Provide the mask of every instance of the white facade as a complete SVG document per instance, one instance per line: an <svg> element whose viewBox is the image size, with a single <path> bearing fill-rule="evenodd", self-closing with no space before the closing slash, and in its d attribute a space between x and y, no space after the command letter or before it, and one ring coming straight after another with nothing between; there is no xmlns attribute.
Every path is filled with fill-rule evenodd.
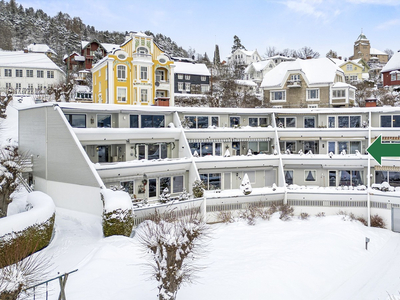
<svg viewBox="0 0 400 300"><path fill-rule="evenodd" d="M65 74L52 60L42 53L25 53L22 51L0 51L0 89L12 88L17 93L33 93L39 90L43 90L50 86L63 82L65 79Z"/></svg>
<svg viewBox="0 0 400 300"><path fill-rule="evenodd" d="M234 52L228 57L228 64L232 64L243 65L247 66L254 62L258 62L262 60L262 59L257 50L252 51L242 50L244 49L239 49Z"/></svg>

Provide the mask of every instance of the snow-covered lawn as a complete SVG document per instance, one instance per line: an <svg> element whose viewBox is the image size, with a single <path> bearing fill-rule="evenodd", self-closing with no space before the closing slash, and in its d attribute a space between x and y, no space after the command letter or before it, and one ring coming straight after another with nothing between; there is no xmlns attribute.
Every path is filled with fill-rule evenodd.
<svg viewBox="0 0 400 300"><path fill-rule="evenodd" d="M358 222L342 221L342 216L312 217L308 220L293 219L287 222L280 221L275 214L270 221L258 221L254 227L241 222L211 225L213 237L209 244L207 257L200 261L207 268L201 272L197 283L185 287L178 292L178 299L204 300L209 299L308 299L331 299L350 300L388 299L388 293L398 295L400 290L400 235L387 230L366 227ZM148 280L148 274L144 266L145 260L136 239L117 236L102 238L101 218L62 209L57 209L55 237L49 247L43 251L53 263L53 275L79 269L69 276L66 289L68 300L94 299L99 300L156 299L156 282ZM54 282L51 299L57 299L58 283ZM371 241L365 251L365 237L369 237Z"/></svg>

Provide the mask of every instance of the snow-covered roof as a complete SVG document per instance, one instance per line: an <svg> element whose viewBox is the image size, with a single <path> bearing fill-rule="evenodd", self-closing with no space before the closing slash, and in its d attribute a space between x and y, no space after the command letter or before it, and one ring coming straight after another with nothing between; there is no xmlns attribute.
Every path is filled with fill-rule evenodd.
<svg viewBox="0 0 400 300"><path fill-rule="evenodd" d="M105 43L101 43L101 44L108 53L114 50L119 49L120 49L120 45L116 44Z"/></svg>
<svg viewBox="0 0 400 300"><path fill-rule="evenodd" d="M0 51L0 67L14 67L29 68L46 69L50 69L62 71L46 54L42 53L25 53L22 51Z"/></svg>
<svg viewBox="0 0 400 300"><path fill-rule="evenodd" d="M340 59L334 58L330 58L332 61L340 67L341 67L349 63L351 63L358 66L362 69L363 69L363 66L356 61L358 60L347 60L347 61Z"/></svg>
<svg viewBox="0 0 400 300"><path fill-rule="evenodd" d="M235 83L239 85L252 86L257 87L257 84L251 80L235 80Z"/></svg>
<svg viewBox="0 0 400 300"><path fill-rule="evenodd" d="M52 53L55 55L57 55L58 54L47 45L45 44L38 44L34 43L29 45L28 44L27 48L29 52L42 53Z"/></svg>
<svg viewBox="0 0 400 300"><path fill-rule="evenodd" d="M395 70L400 70L400 52L395 52L391 59L388 62L382 69L381 72L387 72Z"/></svg>
<svg viewBox="0 0 400 300"><path fill-rule="evenodd" d="M340 69L338 65L331 60L327 58L321 58L319 59L312 59L306 60L298 59L294 61L281 63L266 74L262 82L261 87L277 87L283 85L285 79L286 79L288 72L298 71L303 73L307 80L309 85L316 84L329 83L333 83L336 75L338 72L343 74L343 70Z"/></svg>
<svg viewBox="0 0 400 300"><path fill-rule="evenodd" d="M277 55L270 57L266 58L267 60L269 59L273 60L275 59L279 59L287 61L293 61L296 59L294 58L281 55Z"/></svg>
<svg viewBox="0 0 400 300"><path fill-rule="evenodd" d="M174 72L177 74L183 74L196 75L207 76L211 76L210 72L205 64L197 64L181 62L174 62L175 67Z"/></svg>
<svg viewBox="0 0 400 300"><path fill-rule="evenodd" d="M348 87L356 89L355 87L351 85L344 82L337 82L333 84L332 87L333 88L350 88Z"/></svg>
<svg viewBox="0 0 400 300"><path fill-rule="evenodd" d="M370 54L373 55L388 55L388 54L384 52L374 48L370 48Z"/></svg>
<svg viewBox="0 0 400 300"><path fill-rule="evenodd" d="M270 59L266 60L260 61L257 62L254 62L247 67L245 71L247 73L250 69L252 66L255 70L256 71L261 71L271 64L273 68L275 65L275 63Z"/></svg>
<svg viewBox="0 0 400 300"><path fill-rule="evenodd" d="M81 41L81 49L83 49L91 42L88 41Z"/></svg>

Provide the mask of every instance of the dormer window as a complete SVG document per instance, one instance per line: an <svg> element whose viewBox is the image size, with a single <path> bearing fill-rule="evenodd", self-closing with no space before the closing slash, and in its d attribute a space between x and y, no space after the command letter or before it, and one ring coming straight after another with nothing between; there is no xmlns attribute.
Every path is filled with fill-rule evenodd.
<svg viewBox="0 0 400 300"><path fill-rule="evenodd" d="M289 80L294 81L300 81L300 75L298 74L294 74L296 75L291 75L291 79Z"/></svg>
<svg viewBox="0 0 400 300"><path fill-rule="evenodd" d="M144 47L138 47L137 49L137 53L140 54L148 54L148 49Z"/></svg>

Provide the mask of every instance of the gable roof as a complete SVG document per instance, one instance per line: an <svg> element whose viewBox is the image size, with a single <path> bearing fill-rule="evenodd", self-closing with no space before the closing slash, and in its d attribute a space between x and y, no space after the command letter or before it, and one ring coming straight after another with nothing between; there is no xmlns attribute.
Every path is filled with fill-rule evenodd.
<svg viewBox="0 0 400 300"><path fill-rule="evenodd" d="M174 69L174 73L177 74L200 75L203 76L211 76L211 74L205 64L197 64L182 62L174 62L175 67Z"/></svg>
<svg viewBox="0 0 400 300"><path fill-rule="evenodd" d="M252 67L254 70L258 72L263 70L268 66L271 64L272 64L272 69L275 65L275 64L272 60L268 59L269 60L265 60L251 63L245 70L245 73L248 73Z"/></svg>
<svg viewBox="0 0 400 300"><path fill-rule="evenodd" d="M28 44L27 48L29 52L40 53L51 53L55 55L57 55L58 54L47 45L45 44L38 44L34 43L29 45Z"/></svg>
<svg viewBox="0 0 400 300"><path fill-rule="evenodd" d="M382 69L381 72L387 72L395 70L400 70L400 52L395 52L393 56L392 57Z"/></svg>
<svg viewBox="0 0 400 300"><path fill-rule="evenodd" d="M388 55L388 54L384 52L374 48L370 48L370 54L379 55Z"/></svg>
<svg viewBox="0 0 400 300"><path fill-rule="evenodd" d="M63 72L46 54L42 53L31 53L33 52L25 53L22 51L0 51L0 67L14 67L27 68L46 69L57 70Z"/></svg>
<svg viewBox="0 0 400 300"><path fill-rule="evenodd" d="M307 60L297 59L294 61L281 63L266 74L262 82L261 87L276 87L283 86L285 80L289 72L302 72L310 85L317 84L324 84L333 83L338 72L344 74L343 70L336 64L331 60L327 58L323 58L319 59L311 59Z"/></svg>

